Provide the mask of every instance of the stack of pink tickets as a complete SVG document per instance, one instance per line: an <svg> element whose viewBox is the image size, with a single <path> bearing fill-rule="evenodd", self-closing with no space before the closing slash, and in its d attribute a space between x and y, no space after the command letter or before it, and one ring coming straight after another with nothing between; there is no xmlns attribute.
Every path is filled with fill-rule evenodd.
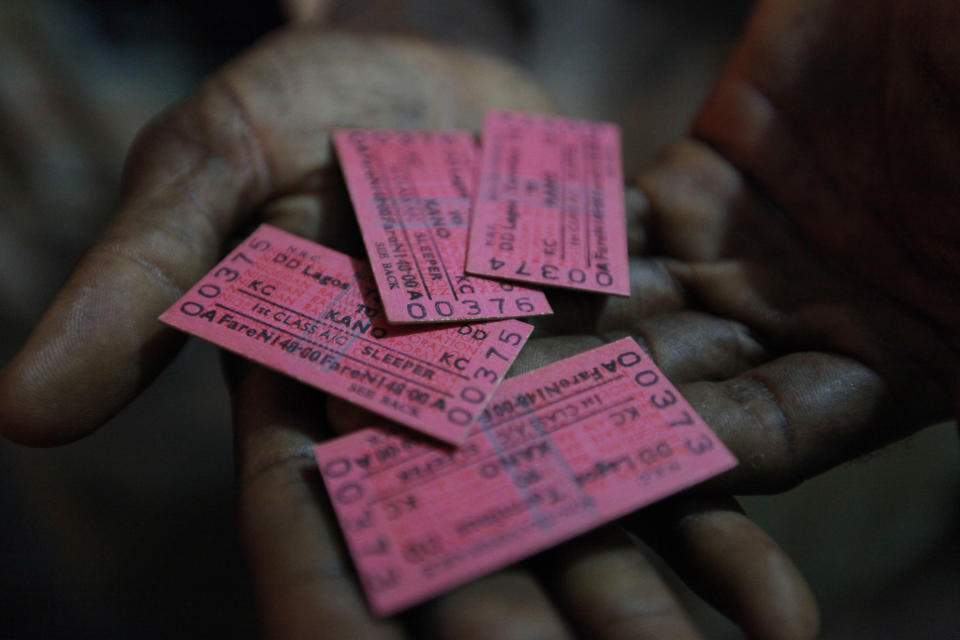
<svg viewBox="0 0 960 640"><path fill-rule="evenodd" d="M471 131L337 130L334 139L370 264L264 224L161 316L161 320L365 408L391 421L316 446L316 459L374 612L391 614L583 532L733 467L737 462L635 341L627 338L503 381L533 328L515 318L553 313L541 287L563 287L603 294L630 295L619 133L612 124L493 110L486 116L479 149Z"/></svg>

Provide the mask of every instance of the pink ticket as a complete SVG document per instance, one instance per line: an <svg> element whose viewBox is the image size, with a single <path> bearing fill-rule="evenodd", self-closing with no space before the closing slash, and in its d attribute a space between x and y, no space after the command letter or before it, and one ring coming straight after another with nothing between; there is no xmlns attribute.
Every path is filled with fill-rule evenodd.
<svg viewBox="0 0 960 640"><path fill-rule="evenodd" d="M159 318L164 322L422 432L454 444L460 443L491 397L533 328L517 320L418 328L387 325L368 265L325 247L267 225L262 225Z"/></svg>
<svg viewBox="0 0 960 640"><path fill-rule="evenodd" d="M316 446L316 459L373 610L386 616L596 527L735 466L735 459L635 342L627 338L505 381L464 443L456 450L440 447L387 428L369 428Z"/></svg>
<svg viewBox="0 0 960 640"><path fill-rule="evenodd" d="M333 137L389 323L430 323L539 315L553 313L542 291L466 274L466 250L477 153L472 133L464 131L437 131L338 130Z"/></svg>
<svg viewBox="0 0 960 640"><path fill-rule="evenodd" d="M487 112L483 135L483 149L469 240L467 267L469 273L547 285L628 296L630 291L626 238L626 225L619 129L613 124L495 110Z"/></svg>

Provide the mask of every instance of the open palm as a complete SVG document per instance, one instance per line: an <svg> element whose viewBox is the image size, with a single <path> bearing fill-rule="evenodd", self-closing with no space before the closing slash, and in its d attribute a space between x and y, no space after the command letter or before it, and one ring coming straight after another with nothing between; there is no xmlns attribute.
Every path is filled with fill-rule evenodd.
<svg viewBox="0 0 960 640"><path fill-rule="evenodd" d="M9 438L35 445L61 444L93 431L140 392L175 354L184 338L158 322L156 317L211 266L235 237L264 220L345 251L360 246L331 154L330 133L335 126L414 128L476 127L488 106L544 111L549 106L520 74L489 58L430 46L416 40L330 33L317 29L298 29L273 36L217 73L189 100L160 116L141 136L128 159L120 211L47 310L25 346L0 373L0 427ZM403 617L378 621L366 608L334 524L310 450L326 433L322 396L266 370L235 362L228 369L234 393L240 524L265 629L270 637L402 637L421 633L440 638L639 637L689 638L698 634L661 577L622 528L644 535L697 590L758 638L810 637L817 627L816 609L805 583L783 553L726 498L686 498L583 537L524 564L471 583ZM576 337L563 336L529 346L524 367L589 347ZM566 332L572 325L562 319L555 325Z"/></svg>

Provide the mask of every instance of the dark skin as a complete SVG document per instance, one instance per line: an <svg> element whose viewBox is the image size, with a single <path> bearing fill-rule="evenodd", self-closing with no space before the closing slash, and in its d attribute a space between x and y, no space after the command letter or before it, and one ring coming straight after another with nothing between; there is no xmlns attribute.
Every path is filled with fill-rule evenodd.
<svg viewBox="0 0 960 640"><path fill-rule="evenodd" d="M947 2L762 1L691 133L638 178L650 204L632 220L632 281L633 297L585 307L583 299L561 295L558 315L539 329L544 334L593 329L596 336L635 335L740 460L741 466L712 483L713 490L753 492L783 489L831 466L951 415L957 367L956 344L960 166L960 116L956 102L960 65L955 37L959 9ZM72 440L94 429L135 396L172 357L183 338L157 324L155 317L215 262L230 238L258 217L323 241L342 232L329 154L330 126L475 126L485 105L545 110L543 101L510 71L416 43L377 39L358 45L316 30L276 36L225 69L192 99L148 128L130 155L121 212L51 305L25 347L0 374L0 428L11 439L42 446ZM309 392L258 368L234 374L241 525L267 631L275 636L306 636L335 627L396 635L428 628L456 638L469 632L524 636L691 637L695 632L647 561L613 528L552 550L547 561L516 567L472 583L402 618L376 622L363 607L306 453L321 434L311 400L290 401ZM805 584L784 555L725 499L685 499L621 523L643 533L701 593L756 637L815 636L816 610ZM528 345L524 368L596 345L601 338L564 335Z"/></svg>
<svg viewBox="0 0 960 640"><path fill-rule="evenodd" d="M682 390L740 456L741 467L724 480L736 490L776 490L952 415L958 366L956 337L960 326L960 127L960 50L953 35L960 22L959 5L925 0L921 2L762 2L694 125L692 139L678 144L638 180L651 202L650 229L652 249L661 255L685 305L744 326L763 349L762 363L725 380L693 384Z"/></svg>
<svg viewBox="0 0 960 640"><path fill-rule="evenodd" d="M312 456L313 444L330 433L321 429L315 414L325 401L321 394L259 367L253 367L230 357L228 362L237 418L236 442L241 530L267 636L282 638L315 637L318 629L329 630L330 637L524 638L701 638L654 566L627 536L626 531L642 537L700 595L743 627L751 638L813 638L817 625L816 606L804 581L783 551L727 497L678 497L630 516L507 569L479 579L390 620L378 620L369 614L352 571ZM513 369L517 373L601 344L600 338L556 337L530 342ZM341 431L359 425L379 424L382 420L329 398L330 425Z"/></svg>
<svg viewBox="0 0 960 640"><path fill-rule="evenodd" d="M329 134L333 126L477 127L488 105L543 111L551 108L527 79L501 63L408 39L337 34L315 30L293 30L273 37L217 74L189 101L163 115L142 133L127 162L121 212L77 268L21 352L0 375L0 422L7 437L31 444L48 445L75 439L94 429L136 395L171 358L185 337L158 324L155 317L209 268L231 241L260 219L344 250L360 250L345 193L332 161ZM624 526L644 534L667 557L683 557L674 564L698 590L758 638L775 638L785 623L801 639L818 626L816 609L807 585L782 551L727 498L689 499L662 506L662 516L638 516L583 537L537 559L471 583L400 618L379 621L370 614L359 591L308 448L327 435L318 394L264 370L233 363L227 375L234 390L240 523L265 633L272 637L391 637L426 634L432 637L650 637L695 638L696 630L652 565L626 536ZM599 338L564 339L547 350L531 344L525 356L527 367L599 344Z"/></svg>

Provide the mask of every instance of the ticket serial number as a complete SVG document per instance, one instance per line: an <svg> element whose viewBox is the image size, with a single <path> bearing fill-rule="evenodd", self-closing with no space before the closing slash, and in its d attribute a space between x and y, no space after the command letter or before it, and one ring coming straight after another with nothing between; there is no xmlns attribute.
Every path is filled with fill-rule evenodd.
<svg viewBox="0 0 960 640"><path fill-rule="evenodd" d="M404 328L387 325L373 278L365 263L264 224L161 316L160 320L408 426L451 443L459 443L482 411L533 328L514 319L484 324L456 324L425 328Z"/></svg>
<svg viewBox="0 0 960 640"><path fill-rule="evenodd" d="M316 458L372 606L379 614L390 614L581 533L734 466L734 458L634 341L627 338L504 382L465 442L456 450L442 449L384 428L367 429L317 446Z"/></svg>

